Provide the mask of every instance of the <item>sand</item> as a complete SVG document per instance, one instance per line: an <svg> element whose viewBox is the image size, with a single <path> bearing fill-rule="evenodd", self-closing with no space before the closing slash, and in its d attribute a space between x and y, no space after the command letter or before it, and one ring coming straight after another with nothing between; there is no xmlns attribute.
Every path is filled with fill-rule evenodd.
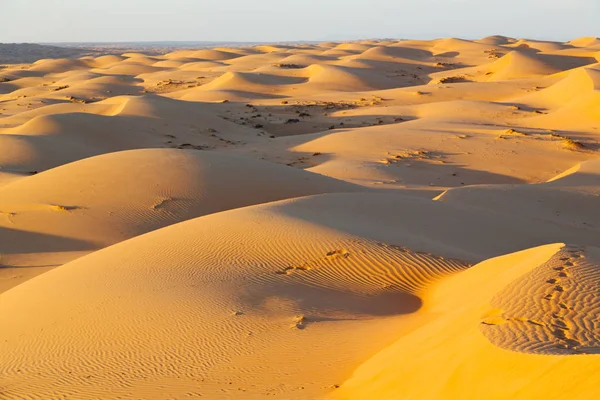
<svg viewBox="0 0 600 400"><path fill-rule="evenodd" d="M162 55L134 53L25 60L34 64L4 64L0 69L0 385L0 399L419 399L596 399L600 375L600 217L596 211L600 202L600 40L589 36L563 43L493 36L480 39L396 40L183 50Z"/></svg>

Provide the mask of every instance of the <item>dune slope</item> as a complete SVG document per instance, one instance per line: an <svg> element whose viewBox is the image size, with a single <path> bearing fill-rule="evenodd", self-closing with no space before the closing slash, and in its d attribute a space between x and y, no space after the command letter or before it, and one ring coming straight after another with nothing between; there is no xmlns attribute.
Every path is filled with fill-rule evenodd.
<svg viewBox="0 0 600 400"><path fill-rule="evenodd" d="M237 156L190 150L164 149L148 149L113 153L74 162L0 187L0 253L2 257L0 289L5 290L20 283L38 273L92 251L180 221L230 209L295 197L330 192L350 192L362 189L350 184L292 168Z"/></svg>
<svg viewBox="0 0 600 400"><path fill-rule="evenodd" d="M439 202L387 192L325 195L256 206L206 216L155 231L115 245L65 265L0 294L0 318L11 318L10 328L2 332L3 373L12 383L12 393L35 393L40 399L51 394L73 393L80 398L103 397L108 393L135 398L194 395L222 396L225 384L225 394L256 398L270 394L278 398L313 398L331 394L361 361L426 323L432 287L449 275L463 276L471 261L566 236L563 228L550 232L550 224L496 216L448 206ZM444 307L461 297L450 294L439 301ZM63 381L55 384L49 371L60 371ZM456 221L461 219L463 236L456 236ZM511 240L494 243L499 234ZM571 230L573 237L580 239L586 236ZM535 236L545 229L547 237ZM472 307L482 308L479 299Z"/></svg>
<svg viewBox="0 0 600 400"><path fill-rule="evenodd" d="M576 246L549 245L486 261L441 283L432 290L424 307L429 322L411 332L361 366L332 398L344 399L391 398L449 399L459 397L465 399L526 399L537 398L570 399L575 392L580 399L595 399L593 387L598 384L598 329L595 321L598 308L596 291L600 250L596 248L580 248Z"/></svg>

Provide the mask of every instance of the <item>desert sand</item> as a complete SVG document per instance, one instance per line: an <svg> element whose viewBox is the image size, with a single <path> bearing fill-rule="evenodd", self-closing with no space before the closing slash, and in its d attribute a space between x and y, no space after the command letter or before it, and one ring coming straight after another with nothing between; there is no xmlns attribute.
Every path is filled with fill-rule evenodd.
<svg viewBox="0 0 600 400"><path fill-rule="evenodd" d="M456 39L351 42L180 50L163 55L132 53L50 59L0 65L0 374L0 399L291 399L596 400L600 379L600 38L580 38L564 43L491 36L475 41Z"/></svg>

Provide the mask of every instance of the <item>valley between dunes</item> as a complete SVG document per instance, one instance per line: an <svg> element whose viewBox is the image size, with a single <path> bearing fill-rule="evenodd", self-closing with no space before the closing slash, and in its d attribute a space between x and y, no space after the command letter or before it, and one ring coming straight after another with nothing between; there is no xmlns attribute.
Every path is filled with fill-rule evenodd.
<svg viewBox="0 0 600 400"><path fill-rule="evenodd" d="M376 41L183 50L156 57L137 53L39 60L31 64L0 65L0 399L291 399L596 400L600 377L600 38L581 38L562 43L492 36L472 41L459 39Z"/></svg>

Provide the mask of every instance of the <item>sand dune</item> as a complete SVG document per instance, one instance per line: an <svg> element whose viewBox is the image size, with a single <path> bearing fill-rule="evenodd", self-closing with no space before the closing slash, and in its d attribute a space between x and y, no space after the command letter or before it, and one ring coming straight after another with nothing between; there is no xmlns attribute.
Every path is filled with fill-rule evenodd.
<svg viewBox="0 0 600 400"><path fill-rule="evenodd" d="M8 281L0 286L4 290L23 281L18 276L20 260L26 259L28 268L50 265L56 258L52 253L60 252L62 262L79 257L83 253L92 251L167 225L203 215L245 206L283 199L335 191L346 192L356 191L360 188L322 176L266 162L210 152L200 152L192 150L151 149L112 153L71 163L18 181L0 188L0 252L3 256L3 274ZM101 193L111 193L109 198L102 197Z"/></svg>
<svg viewBox="0 0 600 400"><path fill-rule="evenodd" d="M588 67L582 67L559 74L555 76L561 80L537 93L528 96L523 100L528 104L534 104L539 107L550 108L563 106L575 99L586 95L593 91L600 90L600 64L595 64Z"/></svg>
<svg viewBox="0 0 600 400"><path fill-rule="evenodd" d="M3 145L15 150L0 155L0 161L4 169L19 172L43 171L61 164L104 153L130 149L167 147L176 148L214 149L227 146L239 140L252 141L257 136L245 134L250 130L218 117L209 109L202 110L192 104L157 96L147 95L143 97L108 99L102 115L80 112L61 113L35 116L19 127L8 129L6 134L0 134ZM156 128L156 119L162 120L161 128Z"/></svg>
<svg viewBox="0 0 600 400"><path fill-rule="evenodd" d="M592 47L597 45L600 44L600 38L594 37L584 37L580 38L569 41L569 44L579 47Z"/></svg>
<svg viewBox="0 0 600 400"><path fill-rule="evenodd" d="M512 51L497 61L491 64L488 72L493 72L492 80L501 80L527 78L536 76L547 75L560 71L560 69L553 65L540 59L534 55L516 51Z"/></svg>
<svg viewBox="0 0 600 400"><path fill-rule="evenodd" d="M106 56L101 56L96 58L92 61L91 61L90 65L96 67L105 67L122 61L126 58L125 57L116 55L104 55Z"/></svg>
<svg viewBox="0 0 600 400"><path fill-rule="evenodd" d="M34 64L7 64L0 67L0 380L0 399L231 399L596 399L598 387L600 219L596 210L600 193L599 135L600 131L600 42L591 36L563 43L493 35L482 39L385 40L184 50L158 56L132 52L119 55L64 53L36 58Z"/></svg>
<svg viewBox="0 0 600 400"><path fill-rule="evenodd" d="M231 72L242 71L251 71L259 69L267 65L277 64L287 53L277 52L275 53L262 53L246 55L233 59L224 61L225 65L230 65L226 69Z"/></svg>
<svg viewBox="0 0 600 400"><path fill-rule="evenodd" d="M544 53L555 52L571 47L569 44L550 41L545 41L525 39L522 39L506 45L508 46L523 49L528 49L526 48L537 50Z"/></svg>
<svg viewBox="0 0 600 400"><path fill-rule="evenodd" d="M161 395L182 395L197 386L196 394L215 395L225 382L232 382L226 390L250 397L276 393L286 398L317 397L332 390L359 358L423 324L419 314L431 312L429 287L444 276L466 269L469 262L453 260L453 256L474 260L511 248L525 247L540 239L535 234L546 230L518 218L509 223L504 216L493 216L464 208L451 209L438 202L412 197L376 193L321 196L226 212L175 225L108 248L40 276L1 295L1 315L22 315L3 335L3 355L21 354L18 365L7 363L3 374L11 376L17 391L59 390L44 371L74 371L59 384L82 398L100 396L108 390L123 396L154 397L160 384ZM512 240L501 243L481 237L484 231L497 238L500 224L506 226ZM99 336L92 348L83 335L67 335L63 332L97 332ZM463 236L454 235L455 219L472 222L471 228L462 227ZM57 347L68 349L60 358L39 357ZM94 353L103 358L102 372L89 361ZM447 299L458 297L445 294L437 305L451 308ZM62 318L76 308L80 318L68 321ZM369 383L354 393L374 392ZM40 292L49 297L47 302L34 301ZM310 370L304 369L299 357L313 366ZM44 332L18 340L26 332ZM287 363L273 362L285 353ZM482 295L492 296L495 291L481 289ZM474 319L475 334L482 321ZM462 293L466 284L453 286ZM36 376L25 382L19 376ZM255 364L257 353L263 362ZM366 334L374 340L363 341ZM553 232L561 236L565 229ZM65 285L75 288L65 292ZM472 308L481 309L479 301ZM318 346L304 347L307 342Z"/></svg>
<svg viewBox="0 0 600 400"><path fill-rule="evenodd" d="M590 64L595 62L595 59L590 57L572 57L555 54L540 54L524 50L513 50L500 57L501 53L487 52L491 54L498 54L499 59L490 63L486 64L449 71L435 73L430 75L433 79L432 83L438 83L468 81L489 81L494 82L518 79L522 79L542 77Z"/></svg>
<svg viewBox="0 0 600 400"><path fill-rule="evenodd" d="M357 92L391 88L399 86L399 84L391 80L376 74L364 70L338 66L313 65L308 67L309 77L309 83L321 90L330 91L353 91Z"/></svg>
<svg viewBox="0 0 600 400"><path fill-rule="evenodd" d="M329 57L319 54L292 54L280 59L278 64L296 64L302 66L308 66L313 64L324 63L324 62L336 60L334 57Z"/></svg>
<svg viewBox="0 0 600 400"><path fill-rule="evenodd" d="M500 35L491 35L493 36L488 36L476 41L476 42L481 43L488 45L492 45L496 46L501 45L505 45L516 42L516 39Z"/></svg>
<svg viewBox="0 0 600 400"><path fill-rule="evenodd" d="M404 62L411 62L414 60L425 60L431 57L431 53L427 51L407 48L387 46L377 46L367 50L354 58L357 59L370 59L392 61L400 61L397 59L402 58Z"/></svg>
<svg viewBox="0 0 600 400"><path fill-rule="evenodd" d="M434 132L427 118L406 122L394 123L394 118L386 117L388 124L359 128L343 128L330 132L276 139L275 143L266 145L261 153L267 158L282 157L289 162L317 152L326 156L320 163L308 166L311 171L360 184L408 187L422 186L437 187L452 187L489 182L497 184L508 183L538 182L547 180L558 173L570 167L578 160L595 158L595 154L571 148L572 142L566 137L539 130L535 133L521 135L510 126L482 127L480 122L456 121L443 123L436 119ZM479 103L467 103L434 105L421 111L433 117L477 110L478 116L486 113L498 117L500 110L511 115L515 110L508 107L482 107ZM448 151L449 142L454 150L460 145L461 151ZM476 131L480 133L477 137L465 133ZM526 148L520 146L526 142Z"/></svg>
<svg viewBox="0 0 600 400"><path fill-rule="evenodd" d="M207 68L220 67L224 65L226 65L221 62L215 61L194 61L196 62L191 62L183 64L180 68L184 70L188 70L201 71L207 69Z"/></svg>
<svg viewBox="0 0 600 400"><path fill-rule="evenodd" d="M251 396L277 394L287 397L304 398L327 391L338 382L357 360L393 338L391 332L368 343L361 339L383 326L400 327L397 317L418 307L419 299L410 294L410 288L421 285L436 276L465 267L463 263L386 247L373 243L360 243L350 235L333 232L316 224L294 222L294 217L277 216L277 211L258 207L256 211L236 210L233 215L221 214L174 226L107 249L29 281L2 295L2 317L13 307L26 307L25 318L12 324L13 330L2 332L8 344L25 329L36 330L50 324L61 328L47 335L39 351L68 344L69 352L61 357L67 364L51 357L37 363L35 351L29 360L5 366L4 374L10 375L17 391L67 390L81 398L100 396L108 390L115 396L157 396L156 386L147 382L171 381L170 375L181 377L161 389L160 395L217 395L224 379L231 384L226 392ZM83 335L65 337L63 329L75 332L93 330L93 315L104 315L102 324L110 327L111 337L98 338L96 349L87 349L88 354L100 354L106 361L101 384L92 384L86 376L97 376L100 371L87 367L89 358L83 355ZM79 318L69 325L52 323L72 306L79 307L83 295L91 311L79 310ZM36 372L56 368L66 371L60 389ZM29 291L48 294L53 300L45 303L51 313L33 310L35 302ZM114 313L121 303L145 305L155 311L147 317L135 317L137 306ZM59 288L76 283L77 289L62 297L50 294L46 288ZM365 280L358 278L363 268L380 274L382 278ZM307 374L299 360L316 360L319 365ZM131 333L142 340L125 352L120 351L129 342ZM26 382L18 377L25 371L36 374L40 378ZM291 362L284 369L272 362L283 355ZM254 237L245 235L249 224L261 224ZM204 249L187 255L179 253L180 241L189 249ZM126 259L127 245L144 256ZM393 259L407 264L406 271L390 267ZM312 380L327 375L328 388L324 391L323 382L311 384ZM332 348L341 342L346 349L361 348L343 353ZM227 251L229 239L237 242L235 254ZM304 346L306 342L320 343L307 353ZM297 376L282 386L278 381L285 376ZM28 317L41 312L48 318L34 320ZM264 368L252 362L258 353ZM128 385L121 384L119 376L127 376ZM205 382L202 389L191 389L201 381ZM233 362L241 367L231 370ZM394 299L398 307L390 306ZM25 304L19 298L29 299Z"/></svg>
<svg viewBox="0 0 600 400"><path fill-rule="evenodd" d="M416 396L423 399L453 398L528 399L548 396L548 387L560 384L561 390L550 394L551 398L566 399L575 391L580 399L593 399L598 358L596 349L598 344L594 319L597 312L596 296L576 295L596 284L599 249L556 245L541 247L484 262L439 284L428 296L429 304L424 304L424 313L430 312L430 322L408 334L361 366L352 378L335 394L334 398L393 398L404 396ZM431 375L437 376L436 382L428 385L420 384ZM473 370L481 374L481 379L473 383ZM555 279L559 284L547 282Z"/></svg>
<svg viewBox="0 0 600 400"><path fill-rule="evenodd" d="M161 71L162 69L158 67L154 67L153 65L148 65L144 63L131 62L127 60L120 63L104 68L100 71L96 69L91 71L97 72L101 72L108 75L126 75L135 76L147 73Z"/></svg>
<svg viewBox="0 0 600 400"><path fill-rule="evenodd" d="M557 83L535 94L525 97L523 100L534 106L551 110L549 114L536 118L538 124L542 124L560 129L568 127L572 129L585 128L592 120L592 126L599 119L598 108L600 104L600 64L594 64L587 68L579 68L571 71Z"/></svg>
<svg viewBox="0 0 600 400"><path fill-rule="evenodd" d="M334 47L334 49L346 51L360 52L364 52L376 46L375 45L366 43L342 43Z"/></svg>
<svg viewBox="0 0 600 400"><path fill-rule="evenodd" d="M194 51L187 53L187 57L199 59L220 61L223 60L229 60L245 55L240 53L213 49L215 50L202 50Z"/></svg>
<svg viewBox="0 0 600 400"><path fill-rule="evenodd" d="M281 45L263 45L261 46L257 46L253 47L253 51L254 50L261 53L270 53L286 51L292 49L299 50L299 48L293 46Z"/></svg>
<svg viewBox="0 0 600 400"><path fill-rule="evenodd" d="M549 63L544 61L532 54L514 50L509 52L497 60L485 65L460 69L449 72L444 72L436 73L431 75L434 83L449 81L454 77L455 81L461 79L467 81L500 81L538 77L550 75L561 71L561 69Z"/></svg>
<svg viewBox="0 0 600 400"><path fill-rule="evenodd" d="M555 223L567 226L587 229L591 231L600 229L600 218L587 212L598 202L597 198L600 193L597 183L600 179L600 163L596 161L588 161L577 167L577 171L556 177L547 183L532 185L516 185L512 186L498 185L475 186L448 190L437 198L438 201L488 210L513 216L518 215L528 218L534 218L551 221Z"/></svg>
<svg viewBox="0 0 600 400"><path fill-rule="evenodd" d="M245 90L251 92L273 92L274 90L273 86L290 85L304 82L306 80L289 77L285 77L273 75L259 74L236 72L227 72L227 73L208 84L201 87L200 90Z"/></svg>

